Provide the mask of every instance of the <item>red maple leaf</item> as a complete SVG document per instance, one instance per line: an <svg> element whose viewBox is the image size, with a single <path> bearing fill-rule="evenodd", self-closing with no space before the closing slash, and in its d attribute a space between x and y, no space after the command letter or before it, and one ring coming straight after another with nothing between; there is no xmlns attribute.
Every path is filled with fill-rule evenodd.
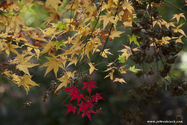
<svg viewBox="0 0 187 125"><path fill-rule="evenodd" d="M68 87L63 90L67 91L71 91L70 92L69 94L68 92L69 96L73 96L71 98L71 100L76 99L77 99L78 104L81 98L85 99L84 98L84 95L79 93L81 92L77 89L79 88L76 88L72 86L73 87Z"/></svg>
<svg viewBox="0 0 187 125"><path fill-rule="evenodd" d="M72 86L73 87L68 87L63 90L68 91L70 91L70 93L68 93L70 96L75 95L80 93L78 89L79 88L76 88Z"/></svg>
<svg viewBox="0 0 187 125"><path fill-rule="evenodd" d="M74 114L75 113L75 109L78 109L70 103L71 104L67 104L63 105L68 107L67 113L66 111L66 114L70 112L71 110Z"/></svg>
<svg viewBox="0 0 187 125"><path fill-rule="evenodd" d="M104 98L100 96L102 94L100 93L96 93L96 94L92 96L92 102L96 102L97 104L98 100L100 100Z"/></svg>
<svg viewBox="0 0 187 125"><path fill-rule="evenodd" d="M80 104L77 104L80 106L79 110L78 114L79 113L83 110L89 109L90 108L94 106L91 102L84 102L82 100Z"/></svg>
<svg viewBox="0 0 187 125"><path fill-rule="evenodd" d="M70 101L74 99L77 99L78 104L81 98L84 99L85 99L84 96L84 94L76 94L74 95L73 95Z"/></svg>
<svg viewBox="0 0 187 125"><path fill-rule="evenodd" d="M89 109L86 109L81 112L83 112L82 115L83 118L86 114L91 122L91 118L90 113L96 113L94 111Z"/></svg>
<svg viewBox="0 0 187 125"><path fill-rule="evenodd" d="M83 86L82 89L88 88L87 89L87 90L89 93L90 95L91 93L91 88L97 88L99 87L92 85L96 82L92 81L87 82L89 83L85 82L82 82Z"/></svg>

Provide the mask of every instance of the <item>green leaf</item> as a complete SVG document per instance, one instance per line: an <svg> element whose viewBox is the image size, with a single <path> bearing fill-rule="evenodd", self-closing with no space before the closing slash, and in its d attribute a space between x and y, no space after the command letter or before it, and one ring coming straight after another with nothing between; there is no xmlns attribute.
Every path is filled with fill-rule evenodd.
<svg viewBox="0 0 187 125"><path fill-rule="evenodd" d="M61 42L57 41L54 41L54 42L56 46L56 50L58 50L61 45L65 46L66 48L66 46L63 41L63 39Z"/></svg>
<svg viewBox="0 0 187 125"><path fill-rule="evenodd" d="M131 67L130 66L129 70L135 73L141 70L142 69L135 69L135 66Z"/></svg>
<svg viewBox="0 0 187 125"><path fill-rule="evenodd" d="M132 37L130 35L126 35L129 37L130 43L130 45L132 41L133 42L137 45L139 46L137 47L140 47L139 42L138 43L137 38L141 38L139 36L135 36L134 33Z"/></svg>
<svg viewBox="0 0 187 125"><path fill-rule="evenodd" d="M63 23L60 21L57 25L59 26L57 28L61 31L64 27L66 30L67 26L68 23L67 22Z"/></svg>
<svg viewBox="0 0 187 125"><path fill-rule="evenodd" d="M125 63L126 58L124 57L126 56L120 56L120 54L118 59L120 64L121 63Z"/></svg>

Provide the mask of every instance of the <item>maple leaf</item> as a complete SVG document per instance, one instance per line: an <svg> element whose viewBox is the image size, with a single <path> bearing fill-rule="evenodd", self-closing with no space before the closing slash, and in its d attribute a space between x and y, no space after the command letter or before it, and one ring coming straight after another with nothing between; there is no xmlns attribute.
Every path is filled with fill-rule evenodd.
<svg viewBox="0 0 187 125"><path fill-rule="evenodd" d="M114 67L110 67L108 68L104 71L102 72L106 72L113 69L117 69L117 68L113 66Z"/></svg>
<svg viewBox="0 0 187 125"><path fill-rule="evenodd" d="M111 9L111 7L115 6L114 5L113 2L115 1L112 0L108 0L108 3L106 5L105 1L101 9L103 11L105 8L107 11Z"/></svg>
<svg viewBox="0 0 187 125"><path fill-rule="evenodd" d="M161 24L166 26L167 28L168 30L170 26L175 27L174 22L166 22L166 21L162 19L161 22ZM160 27L162 26L160 25L159 25Z"/></svg>
<svg viewBox="0 0 187 125"><path fill-rule="evenodd" d="M91 102L85 102L85 104L82 100L80 104L77 104L80 106L78 114L79 113L82 111L82 116L83 118L86 114L90 120L91 122L91 118L90 113L96 113L92 110L89 109L94 106Z"/></svg>
<svg viewBox="0 0 187 125"><path fill-rule="evenodd" d="M168 40L172 39L171 38L167 36L166 37L162 37L162 43L165 44L169 44Z"/></svg>
<svg viewBox="0 0 187 125"><path fill-rule="evenodd" d="M132 21L133 19L133 14L128 11L130 10L127 9L123 10L122 22L121 20L122 24L127 20L130 18Z"/></svg>
<svg viewBox="0 0 187 125"><path fill-rule="evenodd" d="M31 79L32 76L24 74L23 76L18 76L14 74L13 76L12 74L13 80L13 81L17 82L15 83L19 85L17 86L20 87L22 85L26 91L28 95L29 87L38 86L40 86L33 81Z"/></svg>
<svg viewBox="0 0 187 125"><path fill-rule="evenodd" d="M174 14L172 19L171 20L175 19L176 17L177 23L178 23L180 19L180 17L184 18L186 21L185 15L184 17L184 13L179 13L181 14Z"/></svg>
<svg viewBox="0 0 187 125"><path fill-rule="evenodd" d="M68 93L70 96L75 95L80 93L80 91L78 90L79 89L73 86L70 87L67 87L63 90L66 91L70 91L70 93Z"/></svg>
<svg viewBox="0 0 187 125"><path fill-rule="evenodd" d="M135 69L135 66L131 67L130 66L129 70L135 73L141 70L142 69Z"/></svg>
<svg viewBox="0 0 187 125"><path fill-rule="evenodd" d="M88 62L89 67L90 66L89 72L90 74L95 70L99 70L97 69L93 66L91 62Z"/></svg>
<svg viewBox="0 0 187 125"><path fill-rule="evenodd" d="M112 82L120 82L121 84L126 83L123 78L114 78L116 79Z"/></svg>
<svg viewBox="0 0 187 125"><path fill-rule="evenodd" d="M131 5L131 3L127 1L124 1L123 6L122 4L123 10L127 9L131 14L134 9Z"/></svg>
<svg viewBox="0 0 187 125"><path fill-rule="evenodd" d="M89 83L85 82L82 82L83 85L82 90L86 88L88 89L86 90L90 93L88 94L91 94L91 88L97 88L99 87L92 85L96 82L92 81L87 82Z"/></svg>
<svg viewBox="0 0 187 125"><path fill-rule="evenodd" d="M125 32L115 30L111 31L109 38L110 37L112 39L114 39L114 37L120 37L120 33L121 34Z"/></svg>
<svg viewBox="0 0 187 125"><path fill-rule="evenodd" d="M30 59L32 56L28 57L27 57L23 59L20 63L21 64L19 64L15 67L20 70L21 71L22 71L27 74L30 75L29 70L28 72L28 68L31 68L38 65L39 64L34 64L26 61L30 60Z"/></svg>
<svg viewBox="0 0 187 125"><path fill-rule="evenodd" d="M125 45L123 45L126 49L119 50L118 52L123 52L122 56L121 54L122 58L124 55L126 57L126 61L132 53L131 50L131 48Z"/></svg>
<svg viewBox="0 0 187 125"><path fill-rule="evenodd" d="M177 43L181 43L184 44L181 39L183 36L184 35L180 35L176 41Z"/></svg>
<svg viewBox="0 0 187 125"><path fill-rule="evenodd" d="M140 47L139 42L138 43L137 38L141 38L137 36L136 36L133 34L132 38L130 35L126 35L129 37L130 43L130 45L132 41L133 42L137 45L139 46L137 47Z"/></svg>
<svg viewBox="0 0 187 125"><path fill-rule="evenodd" d="M125 56L127 61L127 59L128 59L131 54L132 56L132 53L131 48L128 46L124 45L122 45L126 48L118 51L119 52L123 52L122 56L121 54L122 57ZM135 48L133 49L132 50L135 51L141 51L139 49Z"/></svg>
<svg viewBox="0 0 187 125"><path fill-rule="evenodd" d="M100 100L104 98L100 96L102 94L100 93L96 93L96 94L91 96L92 100L92 102L97 103L99 99Z"/></svg>
<svg viewBox="0 0 187 125"><path fill-rule="evenodd" d="M45 75L53 69L56 77L57 77L57 73L59 69L59 67L64 68L62 64L62 60L60 59L58 59L54 56L50 57L45 57L50 61L48 62L47 62L40 67L47 67L47 69L44 76L47 76Z"/></svg>
<svg viewBox="0 0 187 125"><path fill-rule="evenodd" d="M10 51L18 55L19 53L14 49L17 48L21 48L18 46L11 43L13 42L7 43L3 42L4 48L3 46L3 51L4 49L6 53L9 58L10 52Z"/></svg>
<svg viewBox="0 0 187 125"><path fill-rule="evenodd" d="M129 69L125 69L123 68L127 66L125 65L123 66L121 66L118 71L122 74L126 74L128 70Z"/></svg>
<svg viewBox="0 0 187 125"><path fill-rule="evenodd" d="M107 54L114 55L110 52L108 51L111 49L104 49L102 53L98 48L96 51L96 52L100 52L100 55L105 58L108 58Z"/></svg>
<svg viewBox="0 0 187 125"><path fill-rule="evenodd" d="M74 114L75 113L75 109L78 109L70 103L71 104L67 104L63 105L68 107L67 113L66 111L66 114L70 112L71 110Z"/></svg>
<svg viewBox="0 0 187 125"><path fill-rule="evenodd" d="M54 41L55 46L56 44L56 50L57 50L61 47L59 46L63 46L62 45L66 47L66 46L63 41L63 39L61 42L57 41Z"/></svg>
<svg viewBox="0 0 187 125"><path fill-rule="evenodd" d="M80 91L78 89L73 86L69 87L68 87L63 90L66 91L70 91L70 93L68 93L70 97L71 96L72 96L70 101L74 99L77 99L78 104L80 101L82 99L80 98L85 99L83 94L80 94Z"/></svg>
<svg viewBox="0 0 187 125"><path fill-rule="evenodd" d="M79 113L83 110L86 110L94 106L91 102L87 101L89 102L86 101L86 102L81 101L81 103L77 105L80 106L78 113Z"/></svg>
<svg viewBox="0 0 187 125"><path fill-rule="evenodd" d="M119 54L118 61L119 59L119 63L125 63L126 59L125 56L120 56Z"/></svg>
<svg viewBox="0 0 187 125"><path fill-rule="evenodd" d="M86 114L91 122L91 118L90 113L95 113L93 110L87 109L82 111L83 113L82 112L82 116L83 118Z"/></svg>
<svg viewBox="0 0 187 125"><path fill-rule="evenodd" d="M82 97L83 100L84 98L85 100L84 95L85 94L76 94L78 95L73 95L71 99L71 100L76 99L77 99L78 104L79 103Z"/></svg>
<svg viewBox="0 0 187 125"><path fill-rule="evenodd" d="M179 32L180 33L186 37L187 37L183 30L181 29L180 29L184 23L181 23L180 25L175 28L171 29L176 33Z"/></svg>
<svg viewBox="0 0 187 125"><path fill-rule="evenodd" d="M47 5L45 6L47 6L51 5L56 11L58 7L58 3L59 4L63 3L59 0L47 0L45 4Z"/></svg>
<svg viewBox="0 0 187 125"><path fill-rule="evenodd" d="M108 77L110 77L111 80L113 80L113 76L114 70L112 70L109 74L104 77L104 79Z"/></svg>
<svg viewBox="0 0 187 125"><path fill-rule="evenodd" d="M109 13L105 14L107 15L102 15L100 19L101 20L103 20L103 29L105 29L105 28L109 22L114 23L115 23L114 16L113 16Z"/></svg>
<svg viewBox="0 0 187 125"><path fill-rule="evenodd" d="M76 66L76 65L78 61L77 57L72 57L74 58L67 60L71 62L67 65L67 67L73 64Z"/></svg>
<svg viewBox="0 0 187 125"><path fill-rule="evenodd" d="M68 75L67 74L63 75L61 78L57 79L62 82L57 88L56 91L62 88L63 86L66 87L69 82L70 84L70 80L68 79Z"/></svg>
<svg viewBox="0 0 187 125"><path fill-rule="evenodd" d="M33 56L34 55L29 56L24 58L25 55L26 57L26 54L21 54L23 55L18 55L17 58L16 56L14 60L10 60L9 63L12 64L17 64L16 67L16 69L20 69L18 70L22 71L27 74L30 75L28 68L31 68L39 64L35 64L28 62Z"/></svg>

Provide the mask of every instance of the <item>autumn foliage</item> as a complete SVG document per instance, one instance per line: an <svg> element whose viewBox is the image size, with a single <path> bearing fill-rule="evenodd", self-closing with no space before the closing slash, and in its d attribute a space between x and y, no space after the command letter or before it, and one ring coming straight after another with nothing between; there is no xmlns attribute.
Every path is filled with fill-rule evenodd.
<svg viewBox="0 0 187 125"><path fill-rule="evenodd" d="M109 78L114 82L124 83L129 84L122 76L130 72L136 73L137 77L153 75L154 73L168 82L171 87L171 96L179 96L185 93L177 90L182 86L182 91L186 91L187 87L173 83L167 80L166 76L173 77L170 73L171 66L175 61L177 54L183 49L179 45L183 44L182 37L187 37L185 33L181 28L186 20L184 13L174 14L170 21L163 20L156 7L161 7L168 3L163 0L126 0L122 1L118 0L75 0L64 2L61 0L46 0L46 2L33 0L3 0L0 4L0 54L6 54L7 60L0 64L1 74L8 79L18 85L18 87L23 86L27 95L31 87L37 87L41 86L32 80L32 75L29 70L37 66L46 71L44 75L46 78L49 72L54 72L55 79L50 92L58 95L58 91L68 91L68 96L71 101L77 99L77 107L72 103L67 103L63 105L68 108L66 114L71 112L75 113L78 108L78 113L82 113L83 118L86 114L91 121L90 113L101 113L101 108L93 110L93 107L97 104L99 100L104 100L101 93L92 93L92 89L98 88L91 79L93 72L105 72L108 74L103 78ZM22 20L22 13L27 8L34 5L41 6L49 15L44 21L45 28L37 28L26 26ZM131 89L130 96L134 97L142 94L143 99L139 99L146 104L150 101L158 101L149 98L149 95L154 96L156 92L160 90L160 83L156 83L144 84ZM128 37L127 44L122 44L123 48L114 53L111 52L111 48L107 48L107 43L112 42L115 38L124 36L125 35ZM130 66L125 64L129 59L133 60L136 64L142 66L145 64L156 64L155 68L143 69L136 69L136 65ZM106 64L104 71L96 67L102 63ZM44 64L40 64L42 55L47 59ZM117 53L118 57L113 60L110 58ZM88 67L86 71L82 71L83 65ZM133 120L127 116L126 116L128 123ZM59 39L62 35L67 36L63 39ZM131 35L126 33L127 30L131 31ZM47 97L44 93L44 102ZM97 60L91 60L97 56ZM59 11L60 6L63 11ZM114 76L115 72L119 76ZM81 91L79 90L80 86L82 87ZM103 63L100 59L105 60ZM161 69L158 65L162 65ZM82 82L81 85L76 84Z"/></svg>

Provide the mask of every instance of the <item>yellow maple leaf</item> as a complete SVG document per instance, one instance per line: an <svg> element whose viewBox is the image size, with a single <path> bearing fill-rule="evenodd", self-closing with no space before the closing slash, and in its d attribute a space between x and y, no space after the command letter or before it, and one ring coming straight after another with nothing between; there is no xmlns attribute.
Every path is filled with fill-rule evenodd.
<svg viewBox="0 0 187 125"><path fill-rule="evenodd" d="M181 39L183 36L184 35L180 35L176 41L177 43L181 43L184 44Z"/></svg>
<svg viewBox="0 0 187 125"><path fill-rule="evenodd" d="M100 55L105 58L108 58L107 54L114 55L108 51L111 49L104 49L102 53L99 49L96 49L96 52L100 52Z"/></svg>
<svg viewBox="0 0 187 125"><path fill-rule="evenodd" d="M114 23L115 23L114 16L113 16L109 13L105 14L107 15L102 15L100 19L101 20L103 21L103 29L105 29L105 28L108 24L109 22Z"/></svg>
<svg viewBox="0 0 187 125"><path fill-rule="evenodd" d="M114 7L113 1L114 2L113 0L108 0L108 3L106 3L104 2L102 6L101 10L102 12L105 8L108 12L108 10L111 10L111 7Z"/></svg>
<svg viewBox="0 0 187 125"><path fill-rule="evenodd" d="M105 71L102 72L106 72L113 69L117 69L117 67L113 67L115 66L107 68Z"/></svg>
<svg viewBox="0 0 187 125"><path fill-rule="evenodd" d="M4 47L2 48L4 48L3 51L4 49L6 53L9 58L10 52L10 51L18 55L19 54L15 49L20 47L11 43L13 42L5 43L7 42L3 42Z"/></svg>
<svg viewBox="0 0 187 125"><path fill-rule="evenodd" d="M67 67L73 64L76 66L76 65L78 61L77 57L72 57L74 58L67 60L71 62L67 65Z"/></svg>
<svg viewBox="0 0 187 125"><path fill-rule="evenodd" d="M177 23L178 23L180 19L180 17L184 18L186 21L185 15L184 17L184 13L179 13L181 14L174 14L172 19L171 20L175 19L176 17Z"/></svg>
<svg viewBox="0 0 187 125"><path fill-rule="evenodd" d="M127 66L125 65L123 66L121 66L118 71L122 74L126 74L128 70L129 69L125 69L123 68Z"/></svg>
<svg viewBox="0 0 187 125"><path fill-rule="evenodd" d="M55 32L58 26L57 24L51 23L50 23L52 26L43 30L40 28L39 28L44 35L44 36L49 37L53 36L52 37L51 39L55 36Z"/></svg>
<svg viewBox="0 0 187 125"><path fill-rule="evenodd" d="M56 50L56 46L54 42L51 42L51 40L49 40L48 43L43 46L44 49L41 51L41 54L47 53L47 51L49 55L54 54L50 52L52 51L50 50L54 50L52 49Z"/></svg>
<svg viewBox="0 0 187 125"><path fill-rule="evenodd" d="M70 72L71 71L65 73L68 75L68 78L71 78L69 77L74 78L74 73L75 75L76 71Z"/></svg>
<svg viewBox="0 0 187 125"><path fill-rule="evenodd" d="M112 30L109 37L113 39L115 38L113 37L120 37L120 34L125 33L122 31L113 30L113 32Z"/></svg>
<svg viewBox="0 0 187 125"><path fill-rule="evenodd" d="M183 30L181 29L180 29L184 23L181 23L180 25L175 28L171 29L176 33L179 32L180 33L186 37L187 37Z"/></svg>
<svg viewBox="0 0 187 125"><path fill-rule="evenodd" d="M57 73L59 69L59 67L64 68L62 64L63 61L60 59L58 59L54 56L50 57L46 57L49 61L42 65L41 67L47 67L47 69L44 76L47 76L45 75L53 69L56 77L57 77Z"/></svg>
<svg viewBox="0 0 187 125"><path fill-rule="evenodd" d="M124 55L126 57L126 61L132 53L131 50L131 48L125 45L122 45L126 48L118 51L119 52L123 52L121 56L123 57Z"/></svg>
<svg viewBox="0 0 187 125"><path fill-rule="evenodd" d="M141 70L142 69L135 69L135 64L134 66L129 68L129 70L135 73Z"/></svg>
<svg viewBox="0 0 187 125"><path fill-rule="evenodd" d="M30 75L29 70L28 72L28 68L31 68L39 64L35 64L28 62L31 58L33 56L28 56L30 57L27 57L21 60L17 66L15 67L18 69L21 71L22 71L27 74Z"/></svg>
<svg viewBox="0 0 187 125"><path fill-rule="evenodd" d="M31 80L32 76L24 74L23 76L18 76L14 74L11 76L13 77L13 81L17 82L15 83L19 85L17 86L20 87L22 85L26 91L28 95L29 87L38 86L40 86L38 84Z"/></svg>
<svg viewBox="0 0 187 125"><path fill-rule="evenodd" d="M124 11L126 8L132 15L132 12L134 9L131 4L130 2L127 1L129 0L125 1L124 2L122 6Z"/></svg>
<svg viewBox="0 0 187 125"><path fill-rule="evenodd" d="M113 80L113 76L114 70L112 70L109 74L104 77L104 79L108 77L110 77L111 80Z"/></svg>
<svg viewBox="0 0 187 125"><path fill-rule="evenodd" d="M165 44L169 44L168 40L171 40L171 38L167 36L166 37L162 37L162 43Z"/></svg>
<svg viewBox="0 0 187 125"><path fill-rule="evenodd" d="M33 45L29 43L27 43L23 44L27 46L27 51L31 52L32 49L33 51L33 48L36 53L37 60L38 58L39 60L40 51L39 47L35 46L33 46Z"/></svg>
<svg viewBox="0 0 187 125"><path fill-rule="evenodd" d="M174 22L166 22L166 21L162 19L161 22L161 24L166 26L167 28L168 30L170 26L175 27ZM161 25L160 26L161 28Z"/></svg>
<svg viewBox="0 0 187 125"><path fill-rule="evenodd" d="M70 84L70 80L68 79L68 75L66 74L64 75L60 78L58 80L62 82L57 88L55 92L63 87L66 87L69 82Z"/></svg>
<svg viewBox="0 0 187 125"><path fill-rule="evenodd" d="M9 78L12 76L12 71L6 69L6 70L1 73L4 74Z"/></svg>
<svg viewBox="0 0 187 125"><path fill-rule="evenodd" d="M119 52L123 52L121 56L123 57L124 55L126 57L126 61L128 59L131 54L132 56L132 52L130 47L125 45L122 45L126 48L118 51ZM135 49L131 49L134 51L141 51L137 48L133 48Z"/></svg>
<svg viewBox="0 0 187 125"><path fill-rule="evenodd" d="M58 7L58 4L62 4L63 3L59 0L47 0L45 4L47 6L51 5L56 11Z"/></svg>
<svg viewBox="0 0 187 125"><path fill-rule="evenodd" d="M89 67L90 67L89 71L90 75L94 70L99 70L95 68L91 62L88 62Z"/></svg>
<svg viewBox="0 0 187 125"><path fill-rule="evenodd" d="M114 78L116 79L112 82L120 82L121 84L126 83L124 79L122 78Z"/></svg>

